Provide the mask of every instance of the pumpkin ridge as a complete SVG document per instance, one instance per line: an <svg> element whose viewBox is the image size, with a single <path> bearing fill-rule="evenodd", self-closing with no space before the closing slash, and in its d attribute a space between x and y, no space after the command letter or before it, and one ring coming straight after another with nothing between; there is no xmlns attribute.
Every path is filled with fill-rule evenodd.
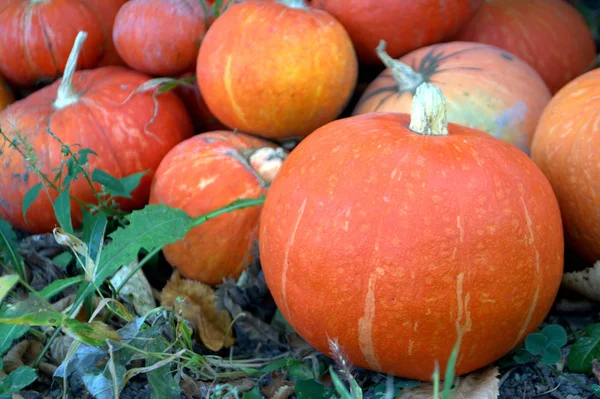
<svg viewBox="0 0 600 399"><path fill-rule="evenodd" d="M111 40L112 32L110 32L104 22L105 22L103 18L100 18L101 13L99 9L96 8L93 4L89 3L89 0L80 0L81 3L90 10L91 10L94 15L98 16L99 25L102 29L105 38L104 43L105 47L99 59L102 59L106 54L108 47L108 42Z"/></svg>
<svg viewBox="0 0 600 399"><path fill-rule="evenodd" d="M47 25L43 16L43 13L39 13L38 17L40 21L40 25L42 33L43 38L47 48L50 55L51 60L55 70L55 75L60 75L60 70L54 54L53 47L49 39L47 31Z"/></svg>
<svg viewBox="0 0 600 399"><path fill-rule="evenodd" d="M39 76L42 75L42 72L34 62L30 55L29 48L27 44L27 26L31 25L32 16L34 8L32 4L28 8L23 11L23 17L21 21L21 29L22 34L21 41L21 47L23 48L25 57L32 71L35 71L35 74Z"/></svg>

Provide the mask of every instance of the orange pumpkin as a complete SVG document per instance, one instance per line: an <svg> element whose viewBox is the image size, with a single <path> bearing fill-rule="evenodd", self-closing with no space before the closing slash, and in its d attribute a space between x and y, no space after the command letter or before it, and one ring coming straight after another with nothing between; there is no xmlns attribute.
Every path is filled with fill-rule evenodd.
<svg viewBox="0 0 600 399"><path fill-rule="evenodd" d="M129 0L120 10L115 20L113 37L118 53L129 66L139 71L153 75L163 75L174 76L194 69L201 41L206 29L204 10L199 0Z"/></svg>
<svg viewBox="0 0 600 399"><path fill-rule="evenodd" d="M87 69L96 67L112 46L111 25L117 11L126 0L4 0L0 6L0 52L3 56L0 65L0 73L11 83L21 86L30 86L51 81L64 72L68 56L78 31L87 31L88 38L79 58L78 67ZM115 62L114 58L105 61L105 63Z"/></svg>
<svg viewBox="0 0 600 399"><path fill-rule="evenodd" d="M328 353L328 339L337 339L354 365L411 379L430 380L437 360L442 371L459 336L461 341L455 372L461 375L492 363L520 344L528 333L533 332L546 316L557 294L563 270L563 234L558 204L547 179L530 158L515 147L478 130L446 122L444 98L440 90L425 83L417 90L411 115L396 113L371 113L334 121L306 137L289 155L269 189L260 222L260 256L266 281L277 305L288 322L305 340L324 353Z"/></svg>
<svg viewBox="0 0 600 399"><path fill-rule="evenodd" d="M266 2L255 0L233 4L212 24L203 41L199 52L197 66L197 79L201 93L210 111L226 126L251 134L276 139L306 136L315 129L335 119L341 112L354 90L357 79L357 60L349 37L343 26L327 13L310 8L301 0L283 0L279 2Z"/></svg>
<svg viewBox="0 0 600 399"><path fill-rule="evenodd" d="M496 47L477 43L452 42L425 47L414 51L396 61L384 52L384 43L378 48L378 52L387 68L381 75L372 82L363 94L352 114L356 115L372 112L394 112L409 113L416 88L423 82L433 82L441 88L447 100L449 121L481 130L515 145L527 153L539 118L546 105L551 100L551 95L543 80L527 63Z"/></svg>
<svg viewBox="0 0 600 399"><path fill-rule="evenodd" d="M228 204L239 198L253 198L264 194L286 155L284 150L267 141L243 134L226 131L214 131L194 136L174 147L165 157L157 170L152 184L150 203L159 203L182 209L192 217L203 215ZM229 277L236 279L255 258L260 207L253 207L222 215L192 229L183 240L164 247L163 252L168 262L179 270L183 276L210 284L217 284Z"/></svg>
<svg viewBox="0 0 600 399"><path fill-rule="evenodd" d="M125 62L121 58L116 49L112 36L115 18L120 8L129 0L88 0L100 13L103 18L105 25L105 29L108 35L108 39L105 54L101 61L99 62L98 67L109 66L126 66Z"/></svg>
<svg viewBox="0 0 600 399"><path fill-rule="evenodd" d="M593 36L583 17L574 6L563 0L487 0L473 19L453 38L457 40L479 42L494 45L510 52L532 65L542 77L552 92L555 93L569 81L585 72L595 62L596 52Z"/></svg>
<svg viewBox="0 0 600 399"><path fill-rule="evenodd" d="M173 92L155 95L151 92L135 91L150 78L146 75L120 67L107 67L74 73L76 60L86 35L82 32L77 38L64 78L31 94L0 113L1 128L7 136L13 138L18 134L24 137L32 148L38 160L39 169L52 180L62 158L60 145L47 133L47 128L66 144L90 148L99 155L89 155L89 171L99 168L118 178L138 172L148 171L130 199L123 199L119 201L123 209L128 210L141 207L147 203L153 174L165 154L178 143L193 134L192 124L180 99ZM32 233L43 233L52 231L56 224L53 208L48 196L54 200L58 194L55 190L41 191L27 213L27 223L23 217L21 209L25 193L40 181L39 177L30 171L23 155L11 147L5 146L2 155L3 172L0 177L0 216L16 227ZM84 202L95 203L93 193L85 179L81 178L71 182L70 195ZM73 200L71 205L74 227L80 226L81 211L78 203ZM95 189L100 190L100 186L96 184Z"/></svg>
<svg viewBox="0 0 600 399"><path fill-rule="evenodd" d="M0 110L2 110L8 106L10 104L14 102L14 96L11 89L10 88L6 83L2 77L0 77Z"/></svg>
<svg viewBox="0 0 600 399"><path fill-rule="evenodd" d="M218 120L209 110L200 92L196 81L193 82L182 84L177 87L175 91L182 99L194 123L196 132L198 133L219 130L227 130L227 127L220 122ZM185 79L190 78L195 75L192 73L187 73L180 76L180 79Z"/></svg>
<svg viewBox="0 0 600 399"><path fill-rule="evenodd" d="M353 42L360 61L366 63L375 64L380 62L375 50L380 40L384 40L388 43L390 56L397 58L415 49L438 42L457 32L464 24L470 20L481 6L484 0L451 0L442 2L434 0L312 0L313 7L325 10L339 20L347 30Z"/></svg>
<svg viewBox="0 0 600 399"><path fill-rule="evenodd" d="M595 69L575 79L558 92L546 108L539 122L532 145L532 157L548 178L553 187L559 202L564 223L567 243L590 262L600 260L600 137L598 130L600 124L600 69Z"/></svg>

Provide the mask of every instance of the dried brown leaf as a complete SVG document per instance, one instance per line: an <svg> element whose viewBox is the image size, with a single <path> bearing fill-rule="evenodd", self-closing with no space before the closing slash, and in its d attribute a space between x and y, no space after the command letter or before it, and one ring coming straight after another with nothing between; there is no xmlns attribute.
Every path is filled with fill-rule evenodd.
<svg viewBox="0 0 600 399"><path fill-rule="evenodd" d="M232 320L230 314L225 310L217 311L214 298L214 290L209 286L201 282L182 278L176 270L170 280L161 292L161 306L172 307L177 312L181 311L183 317L193 322L198 339L209 349L216 352L224 347L231 347L234 342L231 326ZM177 299L178 297L183 300L182 307Z"/></svg>
<svg viewBox="0 0 600 399"><path fill-rule="evenodd" d="M597 261L593 266L580 271L564 273L562 283L568 288L580 294L589 299L600 302L600 261Z"/></svg>
<svg viewBox="0 0 600 399"><path fill-rule="evenodd" d="M50 354L60 365L64 361L66 357L70 347L74 340L72 337L65 335L60 335L51 343L50 350Z"/></svg>
<svg viewBox="0 0 600 399"><path fill-rule="evenodd" d="M187 398L191 399L195 397L201 397L202 393L197 383L189 376L183 373L181 375L182 377L179 383L182 392Z"/></svg>
<svg viewBox="0 0 600 399"><path fill-rule="evenodd" d="M287 388L292 388L291 390L293 394L294 383L286 379L284 374L280 374L274 371L273 376L273 381L268 385L262 388L261 392L269 398L273 399L280 398L287 398L286 393L289 389Z"/></svg>
<svg viewBox="0 0 600 399"><path fill-rule="evenodd" d="M152 292L152 288L143 271L139 268L120 290L119 295L126 303L132 304L136 312L139 316L143 316L153 310L156 306L155 300ZM126 277L137 267L138 263L137 258L135 261L121 268L111 279L112 285L118 289L123 283Z"/></svg>
<svg viewBox="0 0 600 399"><path fill-rule="evenodd" d="M8 374L9 374L21 366L31 366L42 351L43 345L39 341L29 340L22 340L7 352L3 357L3 370Z"/></svg>
<svg viewBox="0 0 600 399"><path fill-rule="evenodd" d="M450 397L453 399L495 399L499 397L499 382L498 378L499 372L497 367L488 367L488 368L475 372L469 374L461 378L457 378L455 393ZM400 394L396 399L432 399L434 392L432 383L424 383L416 387L402 390ZM440 397L444 388L440 387Z"/></svg>

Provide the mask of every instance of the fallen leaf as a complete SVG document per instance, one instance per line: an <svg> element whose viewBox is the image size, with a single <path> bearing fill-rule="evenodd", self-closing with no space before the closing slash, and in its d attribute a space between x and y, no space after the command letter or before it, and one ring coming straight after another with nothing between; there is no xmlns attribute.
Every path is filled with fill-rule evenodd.
<svg viewBox="0 0 600 399"><path fill-rule="evenodd" d="M62 364L66 357L70 347L74 340L72 337L65 335L60 335L51 343L50 350L50 355L56 360L58 364Z"/></svg>
<svg viewBox="0 0 600 399"><path fill-rule="evenodd" d="M565 273L563 276L562 283L568 288L580 294L589 299L600 302L600 261L597 261L593 267L589 267L583 270L579 271Z"/></svg>
<svg viewBox="0 0 600 399"><path fill-rule="evenodd" d="M495 399L499 397L499 381L498 377L499 373L497 367L488 367L488 368L475 372L469 374L461 378L456 378L456 387L453 396L451 393L451 399ZM413 388L403 389L396 399L432 399L434 392L432 383L425 383ZM443 391L443 382L440 385L440 398Z"/></svg>
<svg viewBox="0 0 600 399"><path fill-rule="evenodd" d="M272 399L284 399L290 396L294 391L294 383L286 379L284 374L273 372L272 374L273 378L272 382L267 385L261 389L261 393ZM287 394L291 391L291 393Z"/></svg>
<svg viewBox="0 0 600 399"><path fill-rule="evenodd" d="M156 306L152 291L152 288L143 271L139 268L120 290L119 295L124 301L133 305L136 313L140 316L146 315L153 310ZM118 290L125 280L138 264L137 260L122 267L111 279L112 285Z"/></svg>
<svg viewBox="0 0 600 399"><path fill-rule="evenodd" d="M600 382L600 363L598 360L594 359L592 365L593 363L593 366L592 371L597 380Z"/></svg>
<svg viewBox="0 0 600 399"><path fill-rule="evenodd" d="M5 354L3 358L3 370L8 374L12 373L13 371L22 366L28 366L32 365L43 349L43 345L39 341L29 340L22 340Z"/></svg>
<svg viewBox="0 0 600 399"><path fill-rule="evenodd" d="M163 289L161 293L161 306L172 307L176 312L180 312L184 318L190 320L194 325L198 339L209 349L213 351L218 351L224 347L231 347L234 342L231 326L232 320L230 315L226 310L217 311L214 298L214 290L209 286L201 282L182 278L176 270L169 281ZM181 303L177 300L178 296L182 301Z"/></svg>

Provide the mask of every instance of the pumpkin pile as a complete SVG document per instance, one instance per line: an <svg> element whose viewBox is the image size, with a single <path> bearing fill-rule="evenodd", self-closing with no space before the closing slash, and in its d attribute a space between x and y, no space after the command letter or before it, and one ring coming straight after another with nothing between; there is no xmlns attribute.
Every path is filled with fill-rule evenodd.
<svg viewBox="0 0 600 399"><path fill-rule="evenodd" d="M600 259L600 77L592 32L576 8L564 0L447 0L442 6L435 0L252 0L221 2L189 0L5 0L0 9L0 115L2 171L0 175L0 216L25 233L48 233L59 224L53 209L58 192L48 185L62 162L66 145L92 149L86 174L99 169L118 179L144 172L137 189L117 202L126 213L155 203L177 208L194 217L212 212L238 199L265 196L264 204L224 214L195 227L181 240L163 248L164 259L185 278L215 286L227 279L237 280L252 262L260 262L269 289L281 314L306 341L327 355L330 339L336 339L354 365L400 377L429 381L437 362L443 370L458 339L461 344L456 366L458 376L491 364L517 347L547 317L561 284L566 249L575 251L591 262ZM69 182L73 228L80 228L85 215L80 203L92 203L103 185L84 178Z"/></svg>

